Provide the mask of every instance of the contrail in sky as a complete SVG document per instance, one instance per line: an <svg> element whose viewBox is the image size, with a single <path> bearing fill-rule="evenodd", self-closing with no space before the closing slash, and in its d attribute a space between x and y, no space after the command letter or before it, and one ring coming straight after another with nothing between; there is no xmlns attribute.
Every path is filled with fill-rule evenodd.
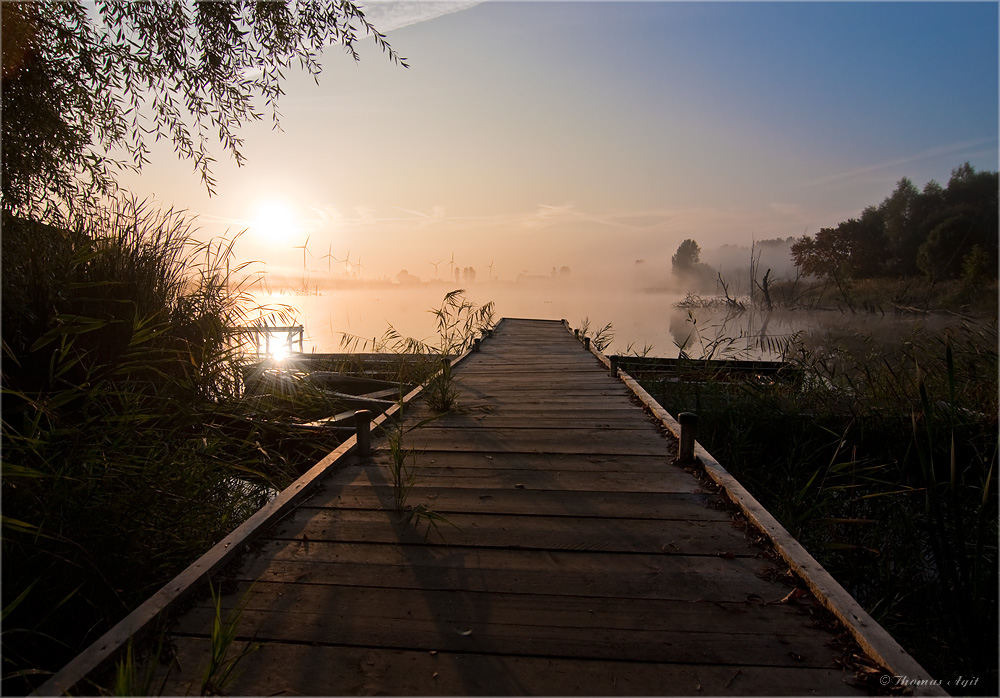
<svg viewBox="0 0 1000 698"><path fill-rule="evenodd" d="M871 165L857 168L851 171L839 173L806 183L806 186L823 186L839 180L847 179L908 164L929 158L960 152L969 148L978 147L996 141L996 137L939 146L913 155Z"/></svg>
<svg viewBox="0 0 1000 698"><path fill-rule="evenodd" d="M482 0L375 0L371 2L358 2L366 17L378 31L385 33L466 9L480 4Z"/></svg>

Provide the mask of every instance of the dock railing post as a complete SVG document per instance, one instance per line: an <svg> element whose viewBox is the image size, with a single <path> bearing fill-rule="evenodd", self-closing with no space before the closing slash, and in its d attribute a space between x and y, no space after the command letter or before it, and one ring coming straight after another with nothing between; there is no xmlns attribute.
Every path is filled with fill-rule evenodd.
<svg viewBox="0 0 1000 698"><path fill-rule="evenodd" d="M690 412L683 412L678 415L678 421L681 427L679 450L677 461L683 464L688 464L695 463L694 448L696 438L697 414Z"/></svg>
<svg viewBox="0 0 1000 698"><path fill-rule="evenodd" d="M619 359L619 355L611 355L609 358L610 363L609 372L611 377L616 378L618 377L618 373L619 367L618 368Z"/></svg>
<svg viewBox="0 0 1000 698"><path fill-rule="evenodd" d="M579 339L579 330L578 328L574 328L574 337L577 339Z"/></svg>
<svg viewBox="0 0 1000 698"><path fill-rule="evenodd" d="M371 456L371 445L370 428L372 417L372 412L368 410L357 410L355 413L355 420L357 437L358 455L363 458L367 458Z"/></svg>
<svg viewBox="0 0 1000 698"><path fill-rule="evenodd" d="M584 348L589 351L590 350L590 346L591 338L587 336L586 335L583 339L584 344Z"/></svg>

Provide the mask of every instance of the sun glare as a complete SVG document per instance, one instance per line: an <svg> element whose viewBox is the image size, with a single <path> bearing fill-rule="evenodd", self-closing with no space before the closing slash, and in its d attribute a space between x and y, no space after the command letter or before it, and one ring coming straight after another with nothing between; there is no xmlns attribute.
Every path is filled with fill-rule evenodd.
<svg viewBox="0 0 1000 698"><path fill-rule="evenodd" d="M291 208L285 202L275 199L262 202L258 207L254 227L260 237L272 242L286 240L292 231L294 220L294 215Z"/></svg>
<svg viewBox="0 0 1000 698"><path fill-rule="evenodd" d="M277 361L281 361L289 357L291 353L291 347L289 337L285 332L279 333L268 333L267 342L266 341L268 355L273 359Z"/></svg>

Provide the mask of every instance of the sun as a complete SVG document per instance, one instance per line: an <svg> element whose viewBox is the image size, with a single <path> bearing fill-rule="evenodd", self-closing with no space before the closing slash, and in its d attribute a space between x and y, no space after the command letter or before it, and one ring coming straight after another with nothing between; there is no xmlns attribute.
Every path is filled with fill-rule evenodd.
<svg viewBox="0 0 1000 698"><path fill-rule="evenodd" d="M256 233L261 237L271 242L278 242L287 240L294 227L295 217L293 210L287 203L279 199L270 199L262 202L257 209L253 227Z"/></svg>
<svg viewBox="0 0 1000 698"><path fill-rule="evenodd" d="M286 343L287 337L283 335L279 336L280 335L271 334L270 353L270 357L274 360L280 362L289 357L290 355L289 345Z"/></svg>

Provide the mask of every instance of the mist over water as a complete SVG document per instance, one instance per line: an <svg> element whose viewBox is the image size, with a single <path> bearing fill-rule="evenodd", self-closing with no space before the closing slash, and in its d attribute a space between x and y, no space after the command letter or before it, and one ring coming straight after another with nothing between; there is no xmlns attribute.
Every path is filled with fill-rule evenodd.
<svg viewBox="0 0 1000 698"><path fill-rule="evenodd" d="M898 342L922 326L947 324L946 318L858 314L834 311L778 310L766 314L755 309L736 314L722 309L687 309L676 307L686 294L671 290L647 291L578 279L542 279L516 282L479 282L466 288L466 299L480 306L493 301L496 320L507 317L567 320L571 328L579 328L589 319L591 334L611 322L614 339L605 354L641 353L648 348L648 356L676 357L682 344L693 358L711 354L716 358L779 358L771 348L800 333L812 335L814 343L824 336L858 332L882 337L887 342ZM445 294L462 286L440 282L417 284L359 284L354 287L320 290L319 295L257 294L254 298L263 305L287 305L295 309L297 323L305 327L304 351L311 353L376 350L384 333L391 326L401 335L436 344L435 318L430 311L439 307ZM346 348L344 336L363 339Z"/></svg>
<svg viewBox="0 0 1000 698"><path fill-rule="evenodd" d="M673 293L642 293L604 289L581 282L486 282L469 285L465 298L479 306L494 302L495 318L510 317L567 320L572 328L579 328L589 318L592 333L610 322L614 327L615 341L609 352L624 351L629 342L634 342L638 350L644 344L652 344L657 355L677 355L670 333L674 304L684 296ZM368 345L355 347L359 351L371 351L372 340L379 340L390 325L402 335L436 343L435 318L430 311L439 307L445 294L462 285L429 284L365 286L335 290L321 290L320 295L258 294L255 299L262 304L286 304L298 310L298 322L305 327L305 351L343 352L344 335L366 338Z"/></svg>
<svg viewBox="0 0 1000 698"><path fill-rule="evenodd" d="M762 330L769 336L788 336L803 328L808 319L804 313L775 313L766 319L752 312L729 318L725 312L700 309L693 316L676 305L695 289L711 297L717 291L711 279L708 288L693 289L672 274L670 255L633 260L612 252L606 259L592 260L586 270L552 269L551 275L523 273L516 279L481 280L485 270L480 269L480 280L467 284L440 280L424 281L406 272L398 273L399 284L384 276L381 280L349 278L346 274L309 271L308 278L296 279L297 274L286 269L283 276L271 274L268 289L277 293L255 293L255 300L262 305L287 305L295 309L296 323L305 326L305 352L373 351L390 325L402 336L436 343L435 319L429 310L439 308L446 293L465 288L467 300L479 306L493 301L496 319L509 317L567 320L571 328L581 328L588 320L591 336L610 322L614 339L606 353L641 353L662 357L677 357L679 345L686 345L689 354L700 356L720 337L759 336ZM739 244L706 251L703 258L707 265L726 280L733 295L747 294L751 248ZM756 247L760 270L773 269L776 276L793 276L788 240ZM345 336L363 339L345 347ZM438 273L450 274L447 264ZM311 293L291 290L306 287Z"/></svg>

